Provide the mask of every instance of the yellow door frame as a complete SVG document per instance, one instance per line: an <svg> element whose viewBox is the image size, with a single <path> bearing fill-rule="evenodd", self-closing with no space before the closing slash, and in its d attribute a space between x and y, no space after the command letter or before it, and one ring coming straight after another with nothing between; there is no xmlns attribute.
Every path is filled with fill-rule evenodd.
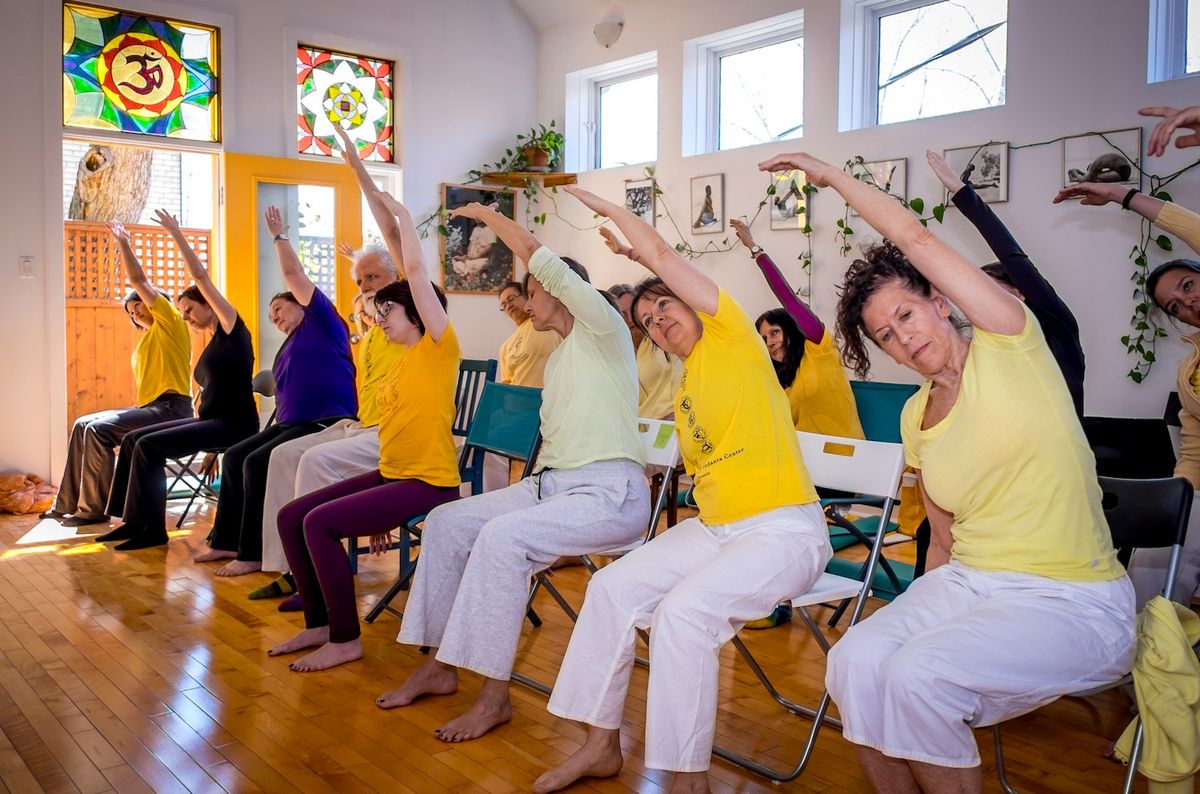
<svg viewBox="0 0 1200 794"><path fill-rule="evenodd" d="M362 244L361 198L355 175L346 164L240 154L225 153L220 157L224 195L222 217L224 237L223 276L226 297L237 307L250 333L256 356L258 360L259 297L258 292L258 228L266 208L258 206L258 184L263 183L326 186L335 190L335 245L345 242L358 249ZM357 288L350 275L348 267L336 266L336 296L329 296L344 318L350 313ZM267 365L259 362L259 369Z"/></svg>

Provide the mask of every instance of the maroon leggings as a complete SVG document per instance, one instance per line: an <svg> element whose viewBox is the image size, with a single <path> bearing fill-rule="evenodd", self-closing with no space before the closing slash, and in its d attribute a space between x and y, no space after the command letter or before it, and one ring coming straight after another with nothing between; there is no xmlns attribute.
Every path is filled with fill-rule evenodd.
<svg viewBox="0 0 1200 794"><path fill-rule="evenodd" d="M280 536L299 593L303 600L306 628L330 627L330 642L350 642L360 634L353 576L341 541L346 538L382 534L400 526L411 517L430 512L434 507L458 498L459 486L439 487L414 479L388 481L377 470L335 484L298 498L283 507L277 516Z"/></svg>

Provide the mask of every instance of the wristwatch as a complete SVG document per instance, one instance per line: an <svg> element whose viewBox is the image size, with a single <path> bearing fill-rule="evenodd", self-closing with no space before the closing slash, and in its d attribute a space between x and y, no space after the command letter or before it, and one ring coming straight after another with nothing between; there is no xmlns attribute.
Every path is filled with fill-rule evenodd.
<svg viewBox="0 0 1200 794"><path fill-rule="evenodd" d="M277 234L273 237L274 242L283 241L288 241L289 239L286 233Z"/></svg>
<svg viewBox="0 0 1200 794"><path fill-rule="evenodd" d="M750 253L753 259L754 258L763 253L763 248L756 244L750 247Z"/></svg>

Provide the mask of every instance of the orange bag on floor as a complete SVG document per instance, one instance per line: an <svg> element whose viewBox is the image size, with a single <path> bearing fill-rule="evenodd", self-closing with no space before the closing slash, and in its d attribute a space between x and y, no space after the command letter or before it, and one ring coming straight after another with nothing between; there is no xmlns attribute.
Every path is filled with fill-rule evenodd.
<svg viewBox="0 0 1200 794"><path fill-rule="evenodd" d="M0 512L19 514L35 514L51 509L58 490L35 475L8 474L0 476Z"/></svg>

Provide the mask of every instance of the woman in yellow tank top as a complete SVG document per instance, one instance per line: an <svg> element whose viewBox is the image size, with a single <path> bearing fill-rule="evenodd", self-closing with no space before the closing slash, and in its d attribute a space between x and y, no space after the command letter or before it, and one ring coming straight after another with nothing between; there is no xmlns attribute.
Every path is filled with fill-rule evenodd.
<svg viewBox="0 0 1200 794"><path fill-rule="evenodd" d="M1070 693L1109 682L1129 670L1135 649L1133 588L1116 557L1101 506L1095 465L1065 381L1036 320L1024 304L919 223L913 214L885 193L808 154L780 155L759 165L763 171L804 170L811 185L834 188L886 240L865 249L846 274L837 313L844 358L863 376L871 366L867 340L927 380L905 407L901 427L907 461L919 474L933 531L927 572L896 600L849 630L829 653L826 684L869 780L880 791L981 791L982 771L972 729L997 723ZM952 302L974 329L969 339L952 318Z"/></svg>

